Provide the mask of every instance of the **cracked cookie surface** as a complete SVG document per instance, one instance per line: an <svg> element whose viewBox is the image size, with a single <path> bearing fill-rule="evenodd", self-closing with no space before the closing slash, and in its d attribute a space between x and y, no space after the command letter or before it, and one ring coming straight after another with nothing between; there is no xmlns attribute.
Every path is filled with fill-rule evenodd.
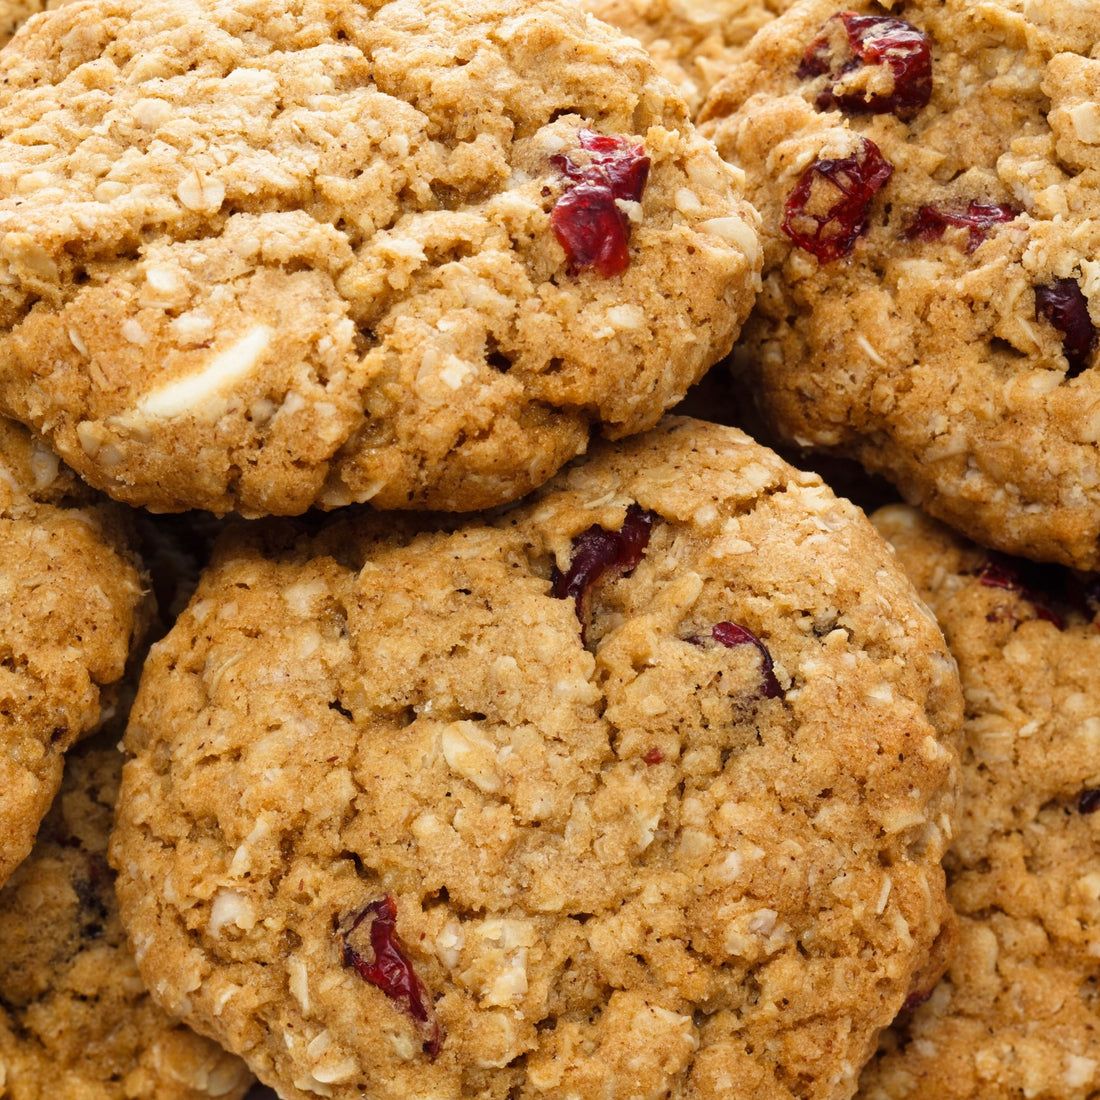
<svg viewBox="0 0 1100 1100"><path fill-rule="evenodd" d="M124 758L105 736L74 749L58 799L44 821L35 849L0 892L0 1096L12 1100L236 1100L244 1094L251 1079L243 1063L166 1015L148 996L126 943L106 856L110 823Z"/></svg>
<svg viewBox="0 0 1100 1100"><path fill-rule="evenodd" d="M637 45L566 3L486 0L468 4L311 0L288 9L265 0L99 0L43 16L8 46L0 107L0 401L11 415L33 426L84 477L119 499L161 510L290 514L366 500L385 508L471 509L519 497L585 448L591 431L617 437L650 427L731 344L760 284L755 212L739 197L737 178L689 124L685 106ZM648 162L621 187L620 159Z"/></svg>
<svg viewBox="0 0 1100 1100"><path fill-rule="evenodd" d="M1100 61L1095 57L1100 25L1080 6L1044 0L1028 3L911 2L890 11L861 2L843 16L830 0L805 0L762 30L734 73L714 89L701 114L701 128L747 173L749 198L762 210L766 283L740 359L773 424L798 445L852 455L895 482L907 498L987 546L1092 570L1100 566L1100 385L1096 327L1100 320L1100 219L1096 215L1100 182Z"/></svg>
<svg viewBox="0 0 1100 1100"><path fill-rule="evenodd" d="M35 833L60 784L65 753L79 737L98 726L114 705L114 686L122 677L134 640L143 632L147 618L142 576L124 510L93 493L20 425L0 417L0 627L0 885L31 849Z"/></svg>
<svg viewBox="0 0 1100 1100"><path fill-rule="evenodd" d="M933 1096L947 1100L1007 1100L1024 1096L1050 1100L1087 1100L1100 1087L1100 1004L1096 961L1100 951L1100 698L1096 680L1100 651L1096 586L1083 586L1059 566L1038 570L993 556L912 509L893 505L872 517L940 621L959 666L966 702L958 833L946 858L949 897L960 918L959 950L947 973L926 1002L900 1018L861 1079L860 1100L897 1100Z"/></svg>
<svg viewBox="0 0 1100 1100"><path fill-rule="evenodd" d="M127 735L128 761L112 847L122 909L146 979L170 1009L245 1056L254 1072L288 1097L563 1097L828 1098L848 1096L877 1036L911 992L934 982L950 927L939 861L950 834L960 706L956 673L935 623L859 510L735 430L673 417L642 437L599 446L520 506L457 526L440 518L347 517L312 535L285 520L251 527L224 539L190 606L150 655Z"/></svg>
<svg viewBox="0 0 1100 1100"><path fill-rule="evenodd" d="M757 30L789 6L793 0L578 0L583 8L641 42L662 71L680 90L693 112L698 110L712 86L725 75Z"/></svg>

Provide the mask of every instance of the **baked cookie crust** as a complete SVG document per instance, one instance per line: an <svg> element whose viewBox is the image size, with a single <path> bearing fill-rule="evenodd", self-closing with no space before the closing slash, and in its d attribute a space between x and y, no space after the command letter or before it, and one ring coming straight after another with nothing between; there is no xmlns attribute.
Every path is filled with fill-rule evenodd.
<svg viewBox="0 0 1100 1100"><path fill-rule="evenodd" d="M151 1000L140 978L122 929L106 854L111 817L122 767L122 756L105 735L73 751L58 798L44 822L33 852L0 892L0 1096L12 1100L240 1100L252 1080L242 1062L170 1018Z"/></svg>
<svg viewBox="0 0 1100 1100"><path fill-rule="evenodd" d="M739 361L774 425L799 446L857 455L866 467L893 480L908 499L986 546L1091 570L1100 566L1100 389L1096 334L1100 316L1099 122L1100 63L1095 56L1100 26L1084 6L1049 2L912 2L889 10L858 2L845 17L831 0L804 0L761 31L736 70L714 90L700 117L722 153L747 171L749 194L764 218L765 287ZM913 36L923 36L927 52L922 62Z"/></svg>
<svg viewBox="0 0 1100 1100"><path fill-rule="evenodd" d="M736 430L674 418L561 474L523 506L456 526L359 516L310 535L287 523L250 527L223 541L189 608L149 658L126 738L128 761L112 850L122 910L145 978L167 1008L245 1057L256 1074L288 1097L519 1097L828 1098L849 1096L878 1033L912 992L934 984L952 928L939 861L950 838L960 701L955 670L935 623L861 513Z"/></svg>
<svg viewBox="0 0 1100 1100"><path fill-rule="evenodd" d="M247 514L292 514L367 500L382 508L472 509L518 498L584 449L593 430L615 437L650 427L730 346L759 286L755 212L739 197L740 179L690 127L685 106L638 45L563 2L313 0L288 7L267 0L102 0L72 5L37 21L6 49L0 119L0 406L44 436L81 475L118 499L166 512L192 507Z"/></svg>
<svg viewBox="0 0 1100 1100"><path fill-rule="evenodd" d="M1055 566L1041 572L988 553L913 510L899 505L878 511L871 520L896 549L902 563L939 619L958 665L967 701L958 833L946 859L949 897L960 918L959 950L947 973L926 1002L902 1016L861 1078L860 1100L903 1100L932 1096L946 1100L1006 1100L1026 1095L1041 1100L1087 1100L1100 1087L1100 1008L1096 961L1100 951L1100 700L1095 674L1100 660L1097 590Z"/></svg>
<svg viewBox="0 0 1100 1100"><path fill-rule="evenodd" d="M0 417L0 628L0 885L30 851L39 824L59 788L65 751L113 712L116 686L124 674L129 654L150 620L142 574L125 511L94 494L43 445L20 425Z"/></svg>

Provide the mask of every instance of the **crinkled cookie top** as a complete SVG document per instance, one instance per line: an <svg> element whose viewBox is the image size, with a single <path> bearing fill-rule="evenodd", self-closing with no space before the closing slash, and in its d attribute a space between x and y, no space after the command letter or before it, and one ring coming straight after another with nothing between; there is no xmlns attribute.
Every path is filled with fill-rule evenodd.
<svg viewBox="0 0 1100 1100"><path fill-rule="evenodd" d="M142 576L124 509L102 501L20 425L0 418L0 773L0 885L30 850L39 824L59 787L65 751L83 734L98 726L113 705L114 685L122 678L130 651L148 621Z"/></svg>
<svg viewBox="0 0 1100 1100"><path fill-rule="evenodd" d="M154 508L286 514L368 500L381 507L474 508L517 498L583 449L593 428L615 437L649 427L731 344L759 286L755 212L738 197L738 178L688 124L685 107L639 46L565 3L486 0L461 4L332 0L104 0L73 5L37 20L6 49L0 110L0 406L44 436L87 479L120 499Z"/></svg>
<svg viewBox="0 0 1100 1100"><path fill-rule="evenodd" d="M724 154L747 171L749 197L762 210L766 276L759 311L745 342L744 368L781 433L803 446L857 455L866 466L893 479L908 499L984 544L1012 553L1092 569L1100 567L1100 62L1100 25L1094 5L1047 0L915 0L902 6L854 3L845 14L833 0L804 0L761 31L735 72L715 88L700 117Z"/></svg>
<svg viewBox="0 0 1100 1100"><path fill-rule="evenodd" d="M310 537L284 523L252 528L224 541L189 608L150 656L126 738L129 752L112 849L122 909L145 979L167 1008L237 1051L285 1097L603 1098L607 1095L708 1100L848 1097L877 1037L911 992L935 983L950 927L939 860L950 837L960 700L955 669L933 620L861 513L736 430L674 419L568 470L521 508L452 528L349 519Z"/></svg>

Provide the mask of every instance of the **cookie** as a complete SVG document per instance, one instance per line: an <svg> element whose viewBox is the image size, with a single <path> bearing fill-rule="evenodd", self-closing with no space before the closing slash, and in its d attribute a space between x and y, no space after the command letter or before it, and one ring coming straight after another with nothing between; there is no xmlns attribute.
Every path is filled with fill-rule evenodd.
<svg viewBox="0 0 1100 1100"><path fill-rule="evenodd" d="M471 509L517 498L584 449L593 430L617 437L650 427L731 344L759 286L755 212L739 197L739 180L687 121L686 108L638 45L562 2L310 0L289 10L264 0L102 0L66 8L38 21L8 47L0 117L0 406L41 433L80 474L118 499L164 511L195 507L248 514L292 514L367 500L382 508Z"/></svg>
<svg viewBox="0 0 1100 1100"><path fill-rule="evenodd" d="M736 430L671 418L650 433L595 451L519 507L462 523L360 516L308 535L286 522L250 527L223 541L190 606L149 658L126 737L128 761L112 848L122 911L146 980L166 1007L243 1056L283 1097L723 1097L849 1097L877 1035L912 991L934 982L951 929L939 860L950 836L960 699L955 669L933 620L861 513Z"/></svg>
<svg viewBox="0 0 1100 1100"><path fill-rule="evenodd" d="M1039 567L988 553L912 509L897 504L872 516L936 615L957 661L967 703L958 832L946 858L949 897L961 921L958 953L942 981L890 1031L879 1055L862 1076L861 1100L1038 1098L1042 1100L1086 1100L1100 1089L1100 1003L1096 961L1100 953L1100 763L1100 695L1095 674L1100 656L1096 579L1085 585L1059 566Z"/></svg>
<svg viewBox="0 0 1100 1100"><path fill-rule="evenodd" d="M18 1100L240 1100L252 1080L242 1062L170 1018L154 1004L142 983L120 924L106 853L110 823L122 766L122 754L102 736L74 750L59 797L45 820L32 855L18 868L0 894L0 1097Z"/></svg>
<svg viewBox="0 0 1100 1100"><path fill-rule="evenodd" d="M20 425L0 418L0 545L5 550L0 568L0 885L31 849L35 833L60 784L65 750L113 711L115 687L124 673L128 656L148 618L142 575L124 510L101 500Z"/></svg>
<svg viewBox="0 0 1100 1100"><path fill-rule="evenodd" d="M764 221L766 286L744 344L738 385L756 387L768 418L799 446L852 455L893 481L907 499L988 547L1092 570L1100 567L1100 391L1096 331L1100 316L1100 191L1100 120L1095 105L1100 84L1100 25L1086 4L914 0L889 16L863 2L844 13L829 0L805 0L762 29L735 70L716 88L699 116L723 153L743 167Z"/></svg>
<svg viewBox="0 0 1100 1100"><path fill-rule="evenodd" d="M777 14L790 6L792 0L578 0L583 8L640 41L666 77L673 81L693 111L697 111L714 83L723 78L757 30Z"/></svg>

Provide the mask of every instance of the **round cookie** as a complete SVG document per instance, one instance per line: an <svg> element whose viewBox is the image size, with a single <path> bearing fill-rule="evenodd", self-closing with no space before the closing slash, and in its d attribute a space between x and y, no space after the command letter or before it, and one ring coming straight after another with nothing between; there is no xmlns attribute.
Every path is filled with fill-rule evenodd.
<svg viewBox="0 0 1100 1100"><path fill-rule="evenodd" d="M82 735L94 728L113 710L115 685L122 678L130 651L148 620L142 576L124 509L100 500L19 424L0 418L0 545L5 553L0 568L0 885L31 849L36 831L60 784L65 751Z"/></svg>
<svg viewBox="0 0 1100 1100"><path fill-rule="evenodd" d="M18 868L0 894L0 1095L10 1100L240 1100L251 1080L243 1063L169 1017L155 1005L141 982L120 922L106 854L112 812L122 767L122 755L101 737L74 751L60 792L30 857Z"/></svg>
<svg viewBox="0 0 1100 1100"><path fill-rule="evenodd" d="M122 910L146 980L169 1010L241 1054L283 1097L507 1097L828 1098L849 1096L877 1035L910 993L934 983L952 927L939 862L950 835L960 702L955 670L932 618L860 512L738 431L675 417L562 473L525 505L452 528L425 517L421 532L376 516L343 520L311 536L286 523L250 527L223 541L189 608L149 658L125 740L129 751L112 850Z"/></svg>
<svg viewBox="0 0 1100 1100"><path fill-rule="evenodd" d="M724 155L743 167L764 221L765 287L738 361L773 422L786 437L805 447L852 455L895 482L907 499L987 545L1015 554L1092 569L1100 567L1100 396L1096 328L1100 320L1100 122L1095 105L1100 87L1100 23L1083 6L1044 0L1033 3L914 0L887 16L871 4L804 0L761 31L735 70L714 89L699 118Z"/></svg>
<svg viewBox="0 0 1100 1100"><path fill-rule="evenodd" d="M713 84L722 79L756 31L778 13L790 6L793 0L578 0L584 9L640 41L661 70L678 88L693 112L698 110Z"/></svg>
<svg viewBox="0 0 1100 1100"><path fill-rule="evenodd" d="M1096 579L1086 588L1059 566L1039 570L989 554L913 510L899 505L878 511L872 521L897 549L901 561L938 618L957 661L967 701L959 826L946 860L950 899L960 919L959 950L949 970L926 1002L901 1016L861 1079L861 1100L902 1100L932 1096L946 1100L1086 1100L1100 1089L1100 992L1097 974L1100 939L1100 693L1095 677L1100 660Z"/></svg>
<svg viewBox="0 0 1100 1100"><path fill-rule="evenodd" d="M262 0L99 0L50 13L8 46L0 112L0 405L44 436L87 479L121 500L167 511L195 507L248 514L292 514L369 500L379 507L466 510L518 498L586 447L591 430L617 437L650 427L729 348L759 288L756 214L739 196L739 179L687 122L687 109L639 46L564 1L310 0L287 9Z"/></svg>

